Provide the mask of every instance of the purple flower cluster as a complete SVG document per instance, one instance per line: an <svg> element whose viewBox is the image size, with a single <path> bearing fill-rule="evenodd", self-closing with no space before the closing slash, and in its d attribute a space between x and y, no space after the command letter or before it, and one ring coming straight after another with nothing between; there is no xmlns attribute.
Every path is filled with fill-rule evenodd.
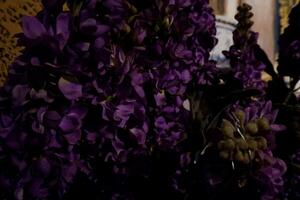
<svg viewBox="0 0 300 200"><path fill-rule="evenodd" d="M276 157L276 133L284 129L276 120L278 112L265 95L266 84L261 79L262 71L268 66L257 43L258 34L250 30L253 23L250 5L243 4L239 8L236 17L238 24L233 34L234 44L224 53L230 62L231 69L225 73L222 69L217 69L214 61L209 60L211 50L217 42L216 37L215 19L207 0L78 0L72 1L60 0L42 1L44 8L37 16L25 16L22 21L23 33L18 35L18 44L24 47L22 53L11 66L6 84L0 91L0 199L71 199L82 191L92 199L204 199L232 198L232 193L238 197L249 194L252 199L272 200L283 196L286 182L285 172L290 173L290 165L299 171L299 153L293 156L291 165ZM280 64L279 73L290 75L289 68L283 68L286 57L298 63L300 44L297 37L281 50ZM297 188L300 176L296 174L291 181ZM292 26L299 27L293 20L297 15L296 8L291 16ZM283 46L288 38L282 35ZM286 195L296 196L300 194L291 192ZM79 184L80 191L75 190Z"/></svg>
<svg viewBox="0 0 300 200"><path fill-rule="evenodd" d="M284 181L283 176L285 173L287 169L287 167L284 161L274 157L270 151L269 152L265 152L260 155L260 157L262 164L261 168L255 175L257 179L261 182L261 184L265 186L263 190L263 194L261 198L263 200L270 200L275 198L278 197L278 194L282 193L284 186Z"/></svg>
<svg viewBox="0 0 300 200"><path fill-rule="evenodd" d="M246 116L245 118L251 121L262 119L267 119L269 127L269 130L263 131L261 136L266 139L267 143L267 147L256 152L255 158L254 162L253 177L258 180L263 189L262 190L262 195L261 199L266 200L273 199L283 192L284 186L284 175L287 170L287 167L284 161L280 159L273 155L272 150L276 149L276 133L285 129L285 127L281 125L274 123L277 116L277 110L273 110L272 103L269 101L265 103L259 102L254 102L250 104L250 106L245 109ZM263 123L259 122L261 123L257 123L259 129L264 127Z"/></svg>
<svg viewBox="0 0 300 200"><path fill-rule="evenodd" d="M97 170L93 164L98 160L111 165L113 173L126 175L130 171L126 164L130 156L151 154L153 147L176 153L178 143L186 138L190 114L184 103L188 98L188 89L190 85L212 84L216 70L214 62L209 61L209 52L215 45L215 20L207 0L190 0L148 1L142 2L133 0L125 1L121 0L109 1L88 0L83 2L79 1L68 1L69 11L63 11L62 6L66 1L42 1L45 9L35 17L24 17L22 21L23 32L19 37L19 44L25 47L21 56L17 58L10 68L8 80L4 88L1 88L0 133L0 186L5 189L12 199L61 199L79 171L92 179ZM181 163L188 163L182 156ZM81 150L87 148L87 153Z"/></svg>
<svg viewBox="0 0 300 200"><path fill-rule="evenodd" d="M253 15L250 11L252 6L246 5L238 7L239 13L234 17L238 21L237 28L233 33L233 40L234 44L230 47L229 51L224 51L224 55L230 60L230 65L235 77L242 82L244 88L255 88L263 90L265 88L265 84L261 78L262 72L266 67L264 63L256 57L255 51L259 47L257 43L258 37L258 33L251 31L250 29L253 23L250 19Z"/></svg>
<svg viewBox="0 0 300 200"><path fill-rule="evenodd" d="M240 144L239 141L235 144L241 149L246 148L248 153L244 152L245 155L236 153L235 158L247 164L249 163L248 157L252 158L251 166L252 177L260 182L261 188L261 199L275 199L278 195L282 193L284 183L283 176L286 171L286 165L284 161L273 156L272 152L276 147L276 133L283 130L285 126L274 124L278 111L273 108L271 101L267 101L265 95L261 96L244 101L238 101L229 113L229 117L230 121L235 121L234 125L236 129L240 129L238 137L240 137L245 141ZM234 43L229 50L224 52L225 56L230 60L230 64L234 77L240 81L244 89L253 88L260 90L264 93L266 85L261 78L261 75L266 66L262 60L258 58L256 52L259 47L257 43L258 34L250 30L253 23L250 19L253 15L250 11L252 7L243 3L238 9L238 13L235 17L238 21L237 28L233 33L233 39ZM223 152L219 155L224 157Z"/></svg>

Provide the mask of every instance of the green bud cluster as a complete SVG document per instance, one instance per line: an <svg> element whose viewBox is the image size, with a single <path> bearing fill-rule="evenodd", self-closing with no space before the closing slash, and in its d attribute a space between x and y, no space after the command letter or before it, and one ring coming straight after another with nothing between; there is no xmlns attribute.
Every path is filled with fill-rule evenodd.
<svg viewBox="0 0 300 200"><path fill-rule="evenodd" d="M229 120L223 119L220 129L223 136L222 140L219 141L217 146L219 151L219 155L222 159L231 160L237 161L245 164L249 164L251 160L253 160L255 156L256 151L266 149L268 144L266 138L263 136L265 132L270 130L270 125L268 120L264 117L245 123L245 112L239 110L234 113L240 125L239 130L243 133L243 138L238 132L237 127L232 124Z"/></svg>

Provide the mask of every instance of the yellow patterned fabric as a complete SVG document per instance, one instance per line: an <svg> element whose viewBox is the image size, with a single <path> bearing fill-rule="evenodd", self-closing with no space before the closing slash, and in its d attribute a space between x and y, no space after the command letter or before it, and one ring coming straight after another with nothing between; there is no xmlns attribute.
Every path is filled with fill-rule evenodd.
<svg viewBox="0 0 300 200"><path fill-rule="evenodd" d="M280 24L281 32L282 34L284 30L288 25L288 17L289 13L294 5L295 5L300 2L300 0L281 0L279 1L280 7L280 11L279 9L280 17Z"/></svg>
<svg viewBox="0 0 300 200"><path fill-rule="evenodd" d="M36 15L37 12L41 10L42 6L41 5L40 0L0 0L0 58L1 56L0 63L0 87L4 83L7 73L8 67L12 62L19 54L21 48L16 46L16 41L15 34L21 32L20 19L21 21L22 16L27 15Z"/></svg>

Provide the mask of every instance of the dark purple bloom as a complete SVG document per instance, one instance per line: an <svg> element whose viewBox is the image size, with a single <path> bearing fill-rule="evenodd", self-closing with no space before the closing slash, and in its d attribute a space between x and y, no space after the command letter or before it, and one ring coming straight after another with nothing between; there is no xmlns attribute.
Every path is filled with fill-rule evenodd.
<svg viewBox="0 0 300 200"><path fill-rule="evenodd" d="M262 182L267 188L263 195L262 194L262 199L266 200L270 200L275 198L279 193L283 191L283 187L284 183L283 176L286 172L287 168L286 164L281 160L273 157L272 153L271 152L267 152L263 153L261 151L260 157L261 155L261 159L265 161L266 163L257 173L256 178Z"/></svg>
<svg viewBox="0 0 300 200"><path fill-rule="evenodd" d="M144 77L142 73L138 73L137 71L132 71L130 75L131 75L131 84L134 88L137 94L142 98L146 97L145 96L145 93L143 88L142 85L144 82Z"/></svg>
<svg viewBox="0 0 300 200"><path fill-rule="evenodd" d="M48 111L44 113L42 123L43 123L45 127L53 129L56 129L61 118L60 114L58 112L49 110L50 111Z"/></svg>
<svg viewBox="0 0 300 200"><path fill-rule="evenodd" d="M62 49L65 45L69 38L70 29L69 24L70 18L70 14L66 13L61 13L61 14L57 16L55 27L55 29L52 28L54 27L49 27L47 31L46 27L39 20L38 18L34 17L25 16L22 20L22 24L24 32L25 37L29 38L30 39L36 39L44 37L49 37L47 36L53 37L58 41L60 49Z"/></svg>
<svg viewBox="0 0 300 200"><path fill-rule="evenodd" d="M134 137L135 137L138 144L144 146L146 143L146 141L148 129L147 123L146 125L146 122L142 128L134 128L130 129L130 131Z"/></svg>
<svg viewBox="0 0 300 200"><path fill-rule="evenodd" d="M59 125L59 127L63 130L61 131L68 132L75 131L79 129L81 126L81 122L78 116L78 115L71 113L62 118L62 120Z"/></svg>
<svg viewBox="0 0 300 200"><path fill-rule="evenodd" d="M14 122L15 124L13 117L11 115L7 114L0 114L0 137L2 138L6 138L8 134L9 134L14 127Z"/></svg>
<svg viewBox="0 0 300 200"><path fill-rule="evenodd" d="M40 198L45 198L47 197L49 193L48 192L48 188L46 188L41 184L43 184L43 180L41 179L35 178L37 179L32 180L30 183L30 185L28 191L31 195L32 193L32 197L35 198L39 199Z"/></svg>
<svg viewBox="0 0 300 200"><path fill-rule="evenodd" d="M157 131L161 132L165 130L168 129L169 126L168 125L165 119L163 119L165 118L161 116L159 117L155 120L155 127L159 130Z"/></svg>
<svg viewBox="0 0 300 200"><path fill-rule="evenodd" d="M134 111L134 101L126 101L128 102L124 102L124 104L121 104L116 107L116 111L114 113L114 120L115 120L120 123L119 124L120 127L124 127L126 123L129 119L131 115Z"/></svg>
<svg viewBox="0 0 300 200"><path fill-rule="evenodd" d="M42 173L45 177L47 177L51 171L51 165L48 159L46 158L42 158L38 160L36 164L36 167L38 171Z"/></svg>
<svg viewBox="0 0 300 200"><path fill-rule="evenodd" d="M69 143L73 145L77 143L80 139L81 138L81 134L82 120L86 114L86 109L84 108L76 107L72 107L69 112L64 116L59 124L60 129L63 131L64 135L64 136Z"/></svg>
<svg viewBox="0 0 300 200"><path fill-rule="evenodd" d="M12 98L14 106L22 106L20 105L26 103L26 97L29 92L30 88L26 85L17 85L13 88L12 93Z"/></svg>
<svg viewBox="0 0 300 200"><path fill-rule="evenodd" d="M137 191L127 191L123 195L121 190L131 177L142 177L148 179L153 169L152 158L156 157L156 152L165 151L175 156L174 161L170 162L171 168L165 175L173 174L171 178L175 182L167 181L166 189L176 185L175 190L181 190L182 186L180 180L184 173L180 171L190 165L192 157L181 146L189 132L190 118L190 110L184 107L184 102L188 101L190 85L200 86L211 83L214 78L216 68L213 62L209 61L209 52L215 44L215 19L208 7L208 2L203 0L149 1L142 2L134 0L97 1L93 0L83 1L68 1L69 11L62 11L62 5L65 1L42 1L45 8L37 17L23 17L23 32L19 41L25 48L22 54L12 66L5 91L13 102L6 108L9 112L0 112L0 168L11 166L13 171L7 174L0 172L0 185L10 188L16 199L45 199L49 198L62 199L77 175L82 175L102 190L102 183L98 185L97 179L105 182L108 175L112 182L111 192L104 189L105 197L121 197L125 199L135 199L127 195ZM114 187L115 178L120 186Z"/></svg>
<svg viewBox="0 0 300 200"><path fill-rule="evenodd" d="M179 44L175 43L173 39L171 37L167 43L167 48L169 49L169 53L171 57L175 58L186 59L190 59L192 55L192 51L191 51L186 47L182 44Z"/></svg>
<svg viewBox="0 0 300 200"><path fill-rule="evenodd" d="M69 38L70 31L69 28L70 15L66 13L62 14L61 14L57 17L56 26L56 37L59 43L61 49L65 46Z"/></svg>
<svg viewBox="0 0 300 200"><path fill-rule="evenodd" d="M98 23L96 20L97 19L89 18L87 19L85 19L82 23L81 21L80 27L81 31L85 34L95 36L97 37L106 32L109 30L109 27L105 25L99 24Z"/></svg>
<svg viewBox="0 0 300 200"><path fill-rule="evenodd" d="M183 166L183 168L188 166L191 162L191 157L190 153L184 153L186 154L182 154L180 157L180 164L182 168Z"/></svg>
<svg viewBox="0 0 300 200"><path fill-rule="evenodd" d="M60 78L59 83L58 81L58 86L60 90L67 99L72 100L76 99L82 96L82 87L81 85L77 83L73 83L63 78Z"/></svg>
<svg viewBox="0 0 300 200"><path fill-rule="evenodd" d="M22 20L22 25L25 36L31 39L35 39L41 36L43 35L41 34L46 34L46 29L42 23L35 17L29 16L24 16Z"/></svg>

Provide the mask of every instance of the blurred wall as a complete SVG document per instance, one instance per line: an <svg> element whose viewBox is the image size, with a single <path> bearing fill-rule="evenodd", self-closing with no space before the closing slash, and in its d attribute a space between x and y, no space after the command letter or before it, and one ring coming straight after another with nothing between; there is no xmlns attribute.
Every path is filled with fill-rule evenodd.
<svg viewBox="0 0 300 200"><path fill-rule="evenodd" d="M276 47L277 41L277 34L279 30L278 22L275 20L279 19L275 16L277 15L276 8L277 10L276 0L243 0L243 2L250 4L252 7L252 11L254 14L253 18L254 24L252 29L257 32L259 33L259 42L258 42L261 46L267 53L271 61L275 62Z"/></svg>

